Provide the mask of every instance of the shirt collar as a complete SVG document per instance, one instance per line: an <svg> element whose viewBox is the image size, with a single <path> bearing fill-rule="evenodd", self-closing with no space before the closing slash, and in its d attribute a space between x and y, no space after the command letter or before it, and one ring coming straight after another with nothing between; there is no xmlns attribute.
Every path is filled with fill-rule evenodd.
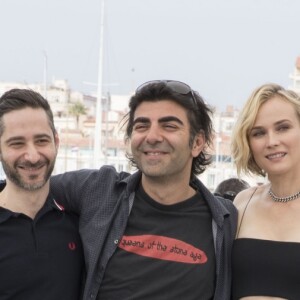
<svg viewBox="0 0 300 300"><path fill-rule="evenodd" d="M41 209L37 214L36 217L44 214L53 209L62 212L65 210L63 206L56 201L51 194L52 193L49 193L45 202L45 203ZM21 214L9 210L3 207L0 207L0 224L4 222L8 219L12 217L17 217ZM6 181L4 180L0 180L0 192L4 189L6 185Z"/></svg>

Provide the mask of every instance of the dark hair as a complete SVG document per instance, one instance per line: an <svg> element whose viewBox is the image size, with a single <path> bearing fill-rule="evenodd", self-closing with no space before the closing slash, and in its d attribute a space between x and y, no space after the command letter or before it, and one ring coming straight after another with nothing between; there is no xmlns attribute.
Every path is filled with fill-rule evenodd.
<svg viewBox="0 0 300 300"><path fill-rule="evenodd" d="M29 107L36 109L41 108L46 112L51 130L55 135L56 131L54 124L53 114L49 104L47 100L43 98L40 94L32 90L28 89L11 89L3 94L0 98L0 136L2 136L4 130L3 117L5 114L15 110L19 110L24 108Z"/></svg>
<svg viewBox="0 0 300 300"><path fill-rule="evenodd" d="M214 194L218 196L220 196L227 199L234 200L235 196L241 191L250 187L250 185L244 180L237 178L231 178L221 181L215 190Z"/></svg>
<svg viewBox="0 0 300 300"><path fill-rule="evenodd" d="M145 84L142 88L138 89L134 95L130 98L129 105L129 111L125 116L123 120L126 125L125 141L128 142L131 138L133 127L134 115L137 107L143 102L156 102L164 100L170 100L175 102L184 108L187 112L187 116L190 123L190 146L192 146L194 139L197 134L202 132L204 135L206 146L197 157L193 158L191 174L198 175L205 171L206 166L211 163L211 156L207 153L207 149L212 143L212 138L213 130L212 121L210 116L212 113L212 109L208 106L197 92L191 90L188 94L181 94L172 90L165 81L160 81L153 83ZM137 167L136 163L131 155L127 153L127 157L131 162L133 166Z"/></svg>

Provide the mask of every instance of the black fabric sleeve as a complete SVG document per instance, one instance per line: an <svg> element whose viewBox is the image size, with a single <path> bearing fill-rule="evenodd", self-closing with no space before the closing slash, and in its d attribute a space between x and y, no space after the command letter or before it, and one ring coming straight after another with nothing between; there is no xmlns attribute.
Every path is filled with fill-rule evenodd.
<svg viewBox="0 0 300 300"><path fill-rule="evenodd" d="M52 176L50 180L50 189L55 198L57 202L63 205L65 209L79 214L81 207L81 203L84 196L83 191L84 193L84 187L88 185L89 178L97 171L93 170L83 169L85 170L74 171Z"/></svg>

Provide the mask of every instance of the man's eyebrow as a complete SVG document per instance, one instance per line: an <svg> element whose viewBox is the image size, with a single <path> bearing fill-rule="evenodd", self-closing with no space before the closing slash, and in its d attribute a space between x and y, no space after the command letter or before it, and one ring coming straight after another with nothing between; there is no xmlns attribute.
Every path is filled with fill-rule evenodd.
<svg viewBox="0 0 300 300"><path fill-rule="evenodd" d="M38 134L34 136L35 139L46 138L50 139L53 137L51 135L47 134Z"/></svg>
<svg viewBox="0 0 300 300"><path fill-rule="evenodd" d="M159 123L172 122L176 122L182 125L183 125L183 122L178 118L174 116L166 116L164 117L163 117L159 119Z"/></svg>
<svg viewBox="0 0 300 300"><path fill-rule="evenodd" d="M140 117L136 118L133 122L133 126L134 125L137 123L150 123L150 119L145 117Z"/></svg>
<svg viewBox="0 0 300 300"><path fill-rule="evenodd" d="M176 122L182 125L183 125L183 122L178 118L174 116L166 116L161 118L157 121L160 123L172 122ZM139 117L134 120L133 125L135 125L137 123L150 123L150 119L146 117Z"/></svg>

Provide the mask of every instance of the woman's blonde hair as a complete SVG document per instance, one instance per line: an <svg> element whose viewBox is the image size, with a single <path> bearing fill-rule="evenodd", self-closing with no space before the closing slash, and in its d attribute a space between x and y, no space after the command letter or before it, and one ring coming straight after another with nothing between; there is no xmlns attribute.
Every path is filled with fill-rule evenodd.
<svg viewBox="0 0 300 300"><path fill-rule="evenodd" d="M300 98L298 94L290 90L284 89L281 85L269 83L271 84L265 84L255 89L245 104L240 114L233 132L231 147L233 159L237 168L237 172L239 176L243 172L249 175L253 174L258 175L265 176L265 172L258 166L253 157L251 151L249 144L249 134L255 122L260 107L267 101L277 96L293 105L300 121Z"/></svg>

